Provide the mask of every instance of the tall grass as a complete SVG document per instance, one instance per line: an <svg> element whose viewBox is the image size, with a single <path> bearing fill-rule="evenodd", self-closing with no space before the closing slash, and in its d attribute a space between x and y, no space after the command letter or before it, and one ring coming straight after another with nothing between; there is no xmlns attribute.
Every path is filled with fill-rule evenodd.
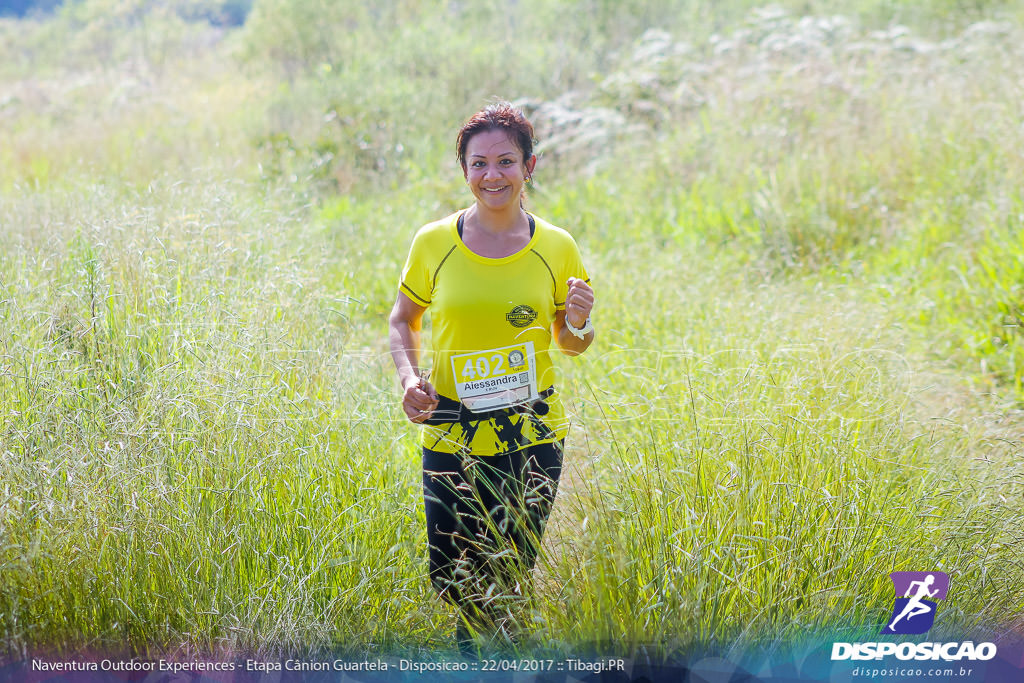
<svg viewBox="0 0 1024 683"><path fill-rule="evenodd" d="M999 4L956 15L946 5L861 4L844 17L822 12L808 16L726 2L716 14L699 3L592 3L569 23L572 3L522 3L511 28L493 34L497 5L392 3L311 25L295 3L266 2L243 31L152 68L153 56L133 50L141 22L94 61L78 62L79 46L41 76L17 60L4 63L0 112L0 622L7 659L44 651L195 655L338 650L349 653L431 652L449 647L453 618L428 588L415 430L401 418L384 339L399 267L414 228L468 202L445 132L494 93L518 99L537 123L542 155L530 209L572 230L584 252L598 295L599 343L583 357L559 365L574 417L565 477L535 581L523 650L673 653L871 632L887 614L892 570L937 569L951 573L954 588L935 628L951 635L999 631L1022 609L1020 417L1019 165L1020 35ZM4 22L8 50L31 52L70 18L41 25ZM891 16L918 20L910 29L887 24Z"/></svg>

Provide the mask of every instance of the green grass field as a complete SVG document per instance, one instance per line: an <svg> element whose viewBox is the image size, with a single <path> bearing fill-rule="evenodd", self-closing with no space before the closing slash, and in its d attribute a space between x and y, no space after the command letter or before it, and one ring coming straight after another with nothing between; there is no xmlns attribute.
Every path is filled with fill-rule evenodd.
<svg viewBox="0 0 1024 683"><path fill-rule="evenodd" d="M541 155L529 208L575 234L594 281L598 341L584 357L559 361L574 420L566 471L535 579L523 651L569 653L596 646L616 654L752 647L876 633L892 606L891 570L941 570L953 581L932 635L994 634L1024 628L1024 368L1024 124L1024 18L1011 2L788 2L766 10L748 2L646 1L417 3L391 0L370 11L352 4L257 0L246 26L225 31L179 18L174 3L84 1L47 18L0 21L0 658L102 652L187 657L334 651L354 655L450 649L453 617L428 587L416 429L403 419L386 341L386 318L414 230L471 201L453 156L460 121L496 95L520 102L537 126Z"/></svg>

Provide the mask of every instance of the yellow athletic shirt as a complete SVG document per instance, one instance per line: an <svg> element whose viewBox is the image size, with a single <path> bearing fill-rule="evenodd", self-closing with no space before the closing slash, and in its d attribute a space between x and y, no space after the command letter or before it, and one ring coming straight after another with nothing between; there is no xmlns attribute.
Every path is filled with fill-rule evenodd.
<svg viewBox="0 0 1024 683"><path fill-rule="evenodd" d="M538 391L544 391L554 384L554 372L550 356L551 330L556 311L563 310L570 276L589 282L577 245L568 232L532 215L533 234L527 246L504 258L486 258L471 251L460 238L457 224L462 211L422 227L415 235L399 284L401 291L418 304L428 308L431 324L431 382L439 394L458 401L452 355L504 348L529 341L533 343ZM549 407L547 414L513 413L494 418L422 426L420 444L439 452L481 455L502 455L533 445L563 439L570 427L557 392L545 400Z"/></svg>

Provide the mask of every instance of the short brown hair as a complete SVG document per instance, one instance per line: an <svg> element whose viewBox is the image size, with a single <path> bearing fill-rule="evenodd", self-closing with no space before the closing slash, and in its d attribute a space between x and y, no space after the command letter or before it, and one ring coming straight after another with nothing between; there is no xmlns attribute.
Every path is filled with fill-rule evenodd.
<svg viewBox="0 0 1024 683"><path fill-rule="evenodd" d="M524 164L533 154L534 130L532 125L521 111L503 100L487 106L469 118L459 130L456 143L457 158L464 172L467 170L466 161L466 150L470 139L476 134L493 130L503 130L523 154Z"/></svg>

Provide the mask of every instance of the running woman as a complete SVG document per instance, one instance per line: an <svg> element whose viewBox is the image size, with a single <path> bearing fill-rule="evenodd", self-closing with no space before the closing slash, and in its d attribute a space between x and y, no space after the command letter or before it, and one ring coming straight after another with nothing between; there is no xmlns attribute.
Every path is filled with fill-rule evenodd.
<svg viewBox="0 0 1024 683"><path fill-rule="evenodd" d="M569 356L581 355L591 344L595 335L590 316L595 300L577 245L569 233L524 210L523 197L537 162L533 149L533 128L521 111L504 102L486 107L468 119L457 134L456 155L475 201L467 208L421 228L414 237L401 277L396 301L389 320L391 351L403 390L402 407L410 421L423 425L420 437L431 584L458 610L456 637L463 652L469 654L475 635L511 635L516 602L524 597L556 493L568 425L549 354L552 343ZM420 333L423 317L429 309L432 322L429 378L420 361Z"/></svg>

